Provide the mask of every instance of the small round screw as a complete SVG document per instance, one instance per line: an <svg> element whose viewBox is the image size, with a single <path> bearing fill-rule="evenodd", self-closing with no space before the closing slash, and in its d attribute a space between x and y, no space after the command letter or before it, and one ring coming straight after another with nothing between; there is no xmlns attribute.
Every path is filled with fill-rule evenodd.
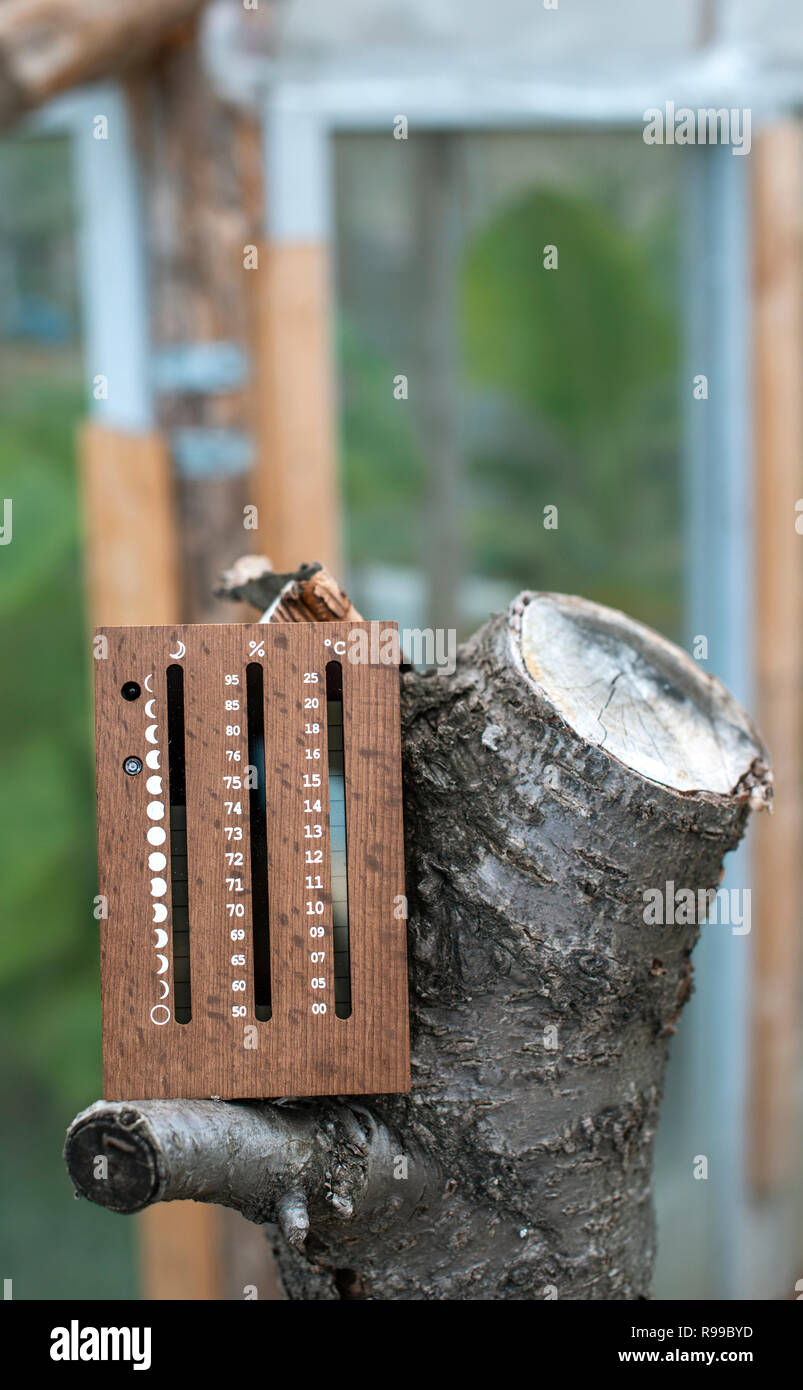
<svg viewBox="0 0 803 1390"><path fill-rule="evenodd" d="M124 771L129 775L134 776L141 772L143 764L139 757L133 755L126 758L123 763Z"/></svg>

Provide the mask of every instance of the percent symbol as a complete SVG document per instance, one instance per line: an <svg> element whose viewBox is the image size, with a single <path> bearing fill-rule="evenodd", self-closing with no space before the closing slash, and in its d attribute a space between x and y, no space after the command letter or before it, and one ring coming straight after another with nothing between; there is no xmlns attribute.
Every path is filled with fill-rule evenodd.
<svg viewBox="0 0 803 1390"><path fill-rule="evenodd" d="M252 655L257 656L265 656L264 639L260 641L253 640L249 641L249 645Z"/></svg>

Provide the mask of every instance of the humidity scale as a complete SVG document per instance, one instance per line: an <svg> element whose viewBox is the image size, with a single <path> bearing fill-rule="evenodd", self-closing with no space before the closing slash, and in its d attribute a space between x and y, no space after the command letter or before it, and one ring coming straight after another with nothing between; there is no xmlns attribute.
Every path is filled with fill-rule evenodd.
<svg viewBox="0 0 803 1390"><path fill-rule="evenodd" d="M107 1099L196 1097L245 1098L404 1091L409 1088L409 1061L398 657L394 624L342 622L103 628L96 635L96 702L99 886L108 914L101 922L104 1094Z"/></svg>

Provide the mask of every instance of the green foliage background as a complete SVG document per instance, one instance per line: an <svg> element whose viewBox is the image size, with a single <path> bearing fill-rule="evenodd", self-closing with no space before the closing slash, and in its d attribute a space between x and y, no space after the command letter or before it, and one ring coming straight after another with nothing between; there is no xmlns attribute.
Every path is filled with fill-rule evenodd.
<svg viewBox="0 0 803 1390"><path fill-rule="evenodd" d="M504 589L540 588L579 593L628 611L673 637L681 638L681 503L677 219L671 178L644 198L638 216L626 216L642 150L616 145L622 154L621 187L612 187L609 167L589 190L537 183L491 204L490 211L464 227L456 261L460 448L463 461L463 498L458 522L467 575L498 581ZM416 568L423 560L427 523L427 451L416 415L416 261L412 242L404 265L383 249L381 218L373 229L359 225L364 242L347 241L340 247L340 282L355 290L341 302L342 446L350 559L354 572L373 563ZM402 405L392 397L391 383L400 369L410 372L410 400ZM544 530L544 506L558 507L559 531ZM559 269L544 268L544 246L558 246ZM358 157L380 160L366 140Z"/></svg>
<svg viewBox="0 0 803 1390"><path fill-rule="evenodd" d="M468 243L462 271L462 331L469 388L500 394L516 427L471 452L472 501L468 518L472 549L480 571L515 578L522 586L576 592L633 612L663 629L677 628L680 586L677 367L677 317L671 296L674 223L661 214L635 232L594 200L562 191L535 189L507 205ZM543 505L559 506L560 535L542 529ZM558 247L558 269L545 269L543 247Z"/></svg>
<svg viewBox="0 0 803 1390"><path fill-rule="evenodd" d="M13 498L13 540L0 550L0 608L5 656L0 668L0 759L3 793L0 803L0 879L3 885L3 929L0 935L0 1010L5 1024L0 1074L0 1104L7 1126L0 1162L4 1269L14 1281L14 1297L126 1297L134 1294L130 1225L111 1221L101 1210L75 1204L60 1156L64 1130L73 1113L101 1093L97 926L92 913L96 882L89 651L82 594L80 536L74 440L84 401L77 354L4 347L0 358L0 496Z"/></svg>
<svg viewBox="0 0 803 1390"><path fill-rule="evenodd" d="M1 464L4 495L13 498L14 540L1 554L0 616L10 659L3 663L0 685L3 718L0 728L4 788L1 835L5 905L12 928L3 934L0 956L0 987L5 1015L13 1021L10 1039L14 1064L22 1071L35 1071L69 1102L85 1099L88 1084L97 1083L96 940L91 907L95 888L87 647L84 630L74 453L74 429L81 406L81 389L74 364L50 363L45 404L39 372L6 372L0 393L3 427Z"/></svg>

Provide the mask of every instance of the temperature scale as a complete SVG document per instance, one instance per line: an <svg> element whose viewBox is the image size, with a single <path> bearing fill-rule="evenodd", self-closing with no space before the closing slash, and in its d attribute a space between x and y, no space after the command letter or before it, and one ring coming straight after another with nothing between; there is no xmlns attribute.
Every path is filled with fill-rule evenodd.
<svg viewBox="0 0 803 1390"><path fill-rule="evenodd" d="M395 624L343 622L103 628L95 634L95 671L104 1092L106 1099L199 1097L248 1098L403 1091L410 1088L398 657Z"/></svg>

